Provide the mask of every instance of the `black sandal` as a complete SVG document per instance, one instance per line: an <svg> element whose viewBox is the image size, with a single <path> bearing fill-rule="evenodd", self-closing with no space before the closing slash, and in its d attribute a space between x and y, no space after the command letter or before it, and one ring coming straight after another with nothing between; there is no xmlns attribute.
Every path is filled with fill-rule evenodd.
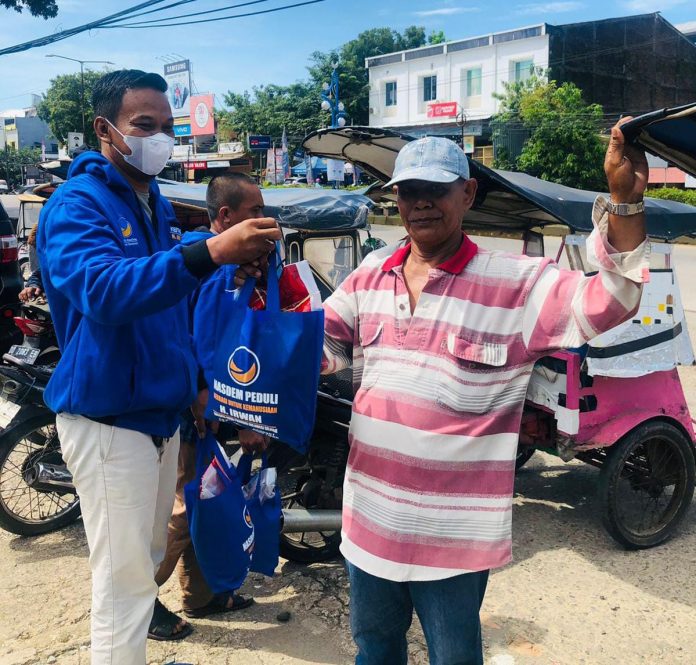
<svg viewBox="0 0 696 665"><path fill-rule="evenodd" d="M177 632L174 631L180 624L182 620L179 616L169 610L161 603L159 599L156 599L152 619L148 631L147 638L158 641L177 641L188 637L193 631L193 627L187 623Z"/></svg>
<svg viewBox="0 0 696 665"><path fill-rule="evenodd" d="M190 610L184 609L184 614L190 618L200 618L211 615L235 611L244 609L255 603L253 598L230 592L216 594L210 602L202 607ZM230 598L232 599L232 605L228 607L228 603Z"/></svg>

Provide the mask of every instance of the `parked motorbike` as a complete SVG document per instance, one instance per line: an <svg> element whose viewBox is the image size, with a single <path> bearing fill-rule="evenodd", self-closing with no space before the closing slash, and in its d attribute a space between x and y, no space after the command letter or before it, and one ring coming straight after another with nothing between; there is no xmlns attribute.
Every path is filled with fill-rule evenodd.
<svg viewBox="0 0 696 665"><path fill-rule="evenodd" d="M43 400L43 392L59 358L59 352L49 311L45 303L36 302L22 305L20 316L15 317L15 323L24 335L22 344L12 346L0 366L0 399L6 416L10 416L10 421L0 434L0 527L18 535L31 536L46 533L70 524L80 516L79 501L63 459L55 424L55 414L46 407Z"/></svg>

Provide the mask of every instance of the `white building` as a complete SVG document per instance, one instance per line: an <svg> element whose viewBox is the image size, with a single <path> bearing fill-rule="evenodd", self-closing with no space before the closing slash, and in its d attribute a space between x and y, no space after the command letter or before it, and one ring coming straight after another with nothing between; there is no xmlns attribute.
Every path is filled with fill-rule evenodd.
<svg viewBox="0 0 696 665"><path fill-rule="evenodd" d="M524 80L536 69L547 70L549 62L549 37L545 24L533 26L374 57L366 59L370 83L370 126L397 128L415 135L427 132L448 134L457 131L457 117L465 122L465 133L480 136L483 122L497 111L498 102L493 94L504 92L503 82Z"/></svg>

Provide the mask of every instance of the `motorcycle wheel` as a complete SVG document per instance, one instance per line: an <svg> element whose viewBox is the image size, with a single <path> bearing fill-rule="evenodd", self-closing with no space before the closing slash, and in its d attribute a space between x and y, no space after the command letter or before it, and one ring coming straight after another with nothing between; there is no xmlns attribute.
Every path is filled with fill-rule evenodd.
<svg viewBox="0 0 696 665"><path fill-rule="evenodd" d="M318 493L317 481L306 457L285 446L279 445L269 454L269 466L276 466L281 494L281 503L284 510L295 508L321 508L316 501ZM297 563L309 564L328 561L338 557L341 538L340 531L317 532L280 533L280 555L284 558Z"/></svg>
<svg viewBox="0 0 696 665"><path fill-rule="evenodd" d="M11 425L0 434L0 527L12 533L23 536L33 536L51 532L70 524L80 517L79 498L74 490L60 491L48 491L35 488L29 485L25 478L26 471L38 461L54 464L63 464L55 422L55 414L47 410Z"/></svg>
<svg viewBox="0 0 696 665"><path fill-rule="evenodd" d="M696 479L696 469L693 444L682 431L670 423L661 421L650 421L637 427L608 449L606 459L601 469L598 495L603 523L609 534L626 549L645 549L661 544L676 531L686 515L692 500Z"/></svg>

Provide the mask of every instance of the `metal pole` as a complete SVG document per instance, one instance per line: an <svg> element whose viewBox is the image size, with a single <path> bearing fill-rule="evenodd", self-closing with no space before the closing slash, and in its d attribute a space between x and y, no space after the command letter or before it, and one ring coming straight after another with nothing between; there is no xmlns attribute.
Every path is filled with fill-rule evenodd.
<svg viewBox="0 0 696 665"><path fill-rule="evenodd" d="M83 143L86 142L85 123L84 98L84 69L83 71L84 62L80 61L81 72L80 95L80 104L82 121L82 125Z"/></svg>

